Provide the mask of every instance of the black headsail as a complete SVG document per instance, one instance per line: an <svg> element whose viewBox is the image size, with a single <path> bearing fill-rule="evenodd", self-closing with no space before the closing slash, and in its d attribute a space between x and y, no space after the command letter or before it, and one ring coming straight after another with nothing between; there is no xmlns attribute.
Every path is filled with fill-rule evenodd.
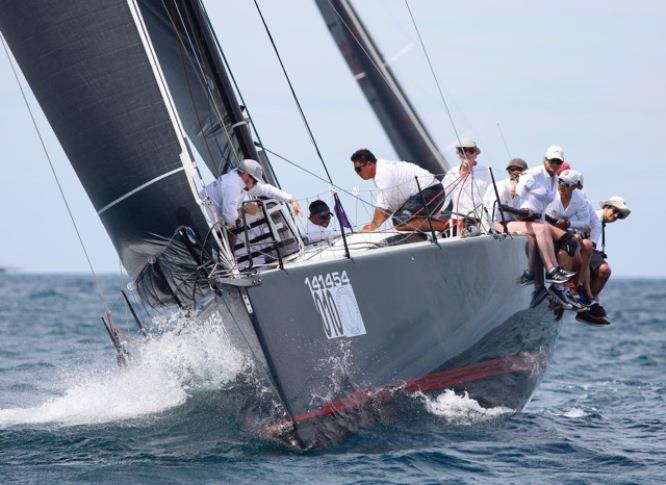
<svg viewBox="0 0 666 485"><path fill-rule="evenodd" d="M256 150L248 123L237 100L204 8L199 0L139 0L140 9L185 131L214 175L218 176L236 166L239 159L251 158L262 162L269 182L276 183L272 169Z"/></svg>
<svg viewBox="0 0 666 485"><path fill-rule="evenodd" d="M189 166L180 159L187 150L154 72L155 63L145 48L146 39L132 14L131 4L123 0L88 0L84 2L65 2L58 0L0 0L0 28L54 131L100 217L126 269L135 280L145 301L150 304L190 304L197 291L198 266L204 262L206 252L199 246L209 232L209 227L195 198L188 172ZM180 95L184 90L173 77L174 92ZM183 61L177 62L182 72ZM212 120L206 119L213 131ZM192 122L186 115L186 125Z"/></svg>
<svg viewBox="0 0 666 485"><path fill-rule="evenodd" d="M404 160L411 161L436 174L443 174L448 168L448 164L415 111L372 38L352 6L350 0L315 0L318 7L339 49L384 129L399 157Z"/></svg>

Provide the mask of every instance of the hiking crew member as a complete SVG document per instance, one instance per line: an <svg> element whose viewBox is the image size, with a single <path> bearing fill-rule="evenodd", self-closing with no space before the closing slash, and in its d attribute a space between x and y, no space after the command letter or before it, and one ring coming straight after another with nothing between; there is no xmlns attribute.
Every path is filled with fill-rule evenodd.
<svg viewBox="0 0 666 485"><path fill-rule="evenodd" d="M521 203L521 199L517 194L516 189L520 175L527 170L527 162L520 158L514 158L508 164L506 168L509 178L503 179L497 182L496 185L499 196L499 203L506 207L510 207L514 209L519 209ZM502 215L498 207L496 194L492 182L488 187L483 198L484 206L491 223L502 221ZM504 217L505 221L514 220L515 216L509 212L505 212Z"/></svg>
<svg viewBox="0 0 666 485"><path fill-rule="evenodd" d="M592 223L592 227L590 235L590 239L595 246L595 250L590 261L591 279L590 285L593 299L598 300L601 292L611 275L611 269L605 258L604 247L604 230L606 225L615 222L619 219L623 220L628 217L631 211L625 200L619 196L613 196L608 199L600 203L601 209L596 211L591 219ZM599 239L603 240L601 250L599 250Z"/></svg>
<svg viewBox="0 0 666 485"><path fill-rule="evenodd" d="M452 203L451 224L458 220L458 229L464 228L466 218L478 221L481 217L483 198L491 181L488 168L477 163L477 157L481 152L475 141L467 137L462 137L455 148L460 161L459 165L448 170L442 182L447 195L444 205L445 209Z"/></svg>
<svg viewBox="0 0 666 485"><path fill-rule="evenodd" d="M341 234L330 225L333 215L328 205L323 200L316 200L309 204L309 215L305 230L305 234L307 238L308 244L314 244L322 242L326 242L339 236Z"/></svg>
<svg viewBox="0 0 666 485"><path fill-rule="evenodd" d="M353 153L350 158L354 165L354 170L364 180L373 180L378 190L376 198L374 214L372 221L364 225L361 230L365 232L376 231L390 216L397 231L428 231L432 229L439 232L445 230L448 226L448 221L431 219L430 224L427 216L435 214L442 206L444 199L444 191L441 183L428 171L412 163L401 161L389 161L378 159L367 149L360 149Z"/></svg>
<svg viewBox="0 0 666 485"><path fill-rule="evenodd" d="M553 145L546 152L543 164L528 170L522 174L516 187L516 192L521 200L520 209L525 209L525 216L524 220L508 222L508 231L534 235L541 258L546 270L546 283L562 284L570 280L575 274L564 270L557 264L552 234L549 226L542 221L546 207L555 199L557 180L556 170L563 162L563 152L561 147ZM569 298L565 295L558 295L565 301ZM555 288L557 292L561 288Z"/></svg>

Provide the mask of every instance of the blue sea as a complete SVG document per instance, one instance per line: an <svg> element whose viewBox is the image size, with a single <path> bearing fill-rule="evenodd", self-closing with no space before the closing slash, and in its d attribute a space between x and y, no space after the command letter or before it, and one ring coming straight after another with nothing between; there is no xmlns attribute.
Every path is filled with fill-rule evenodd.
<svg viewBox="0 0 666 485"><path fill-rule="evenodd" d="M261 437L247 425L248 415L266 413L265 390L242 377L246 370L241 354L229 344L224 334L207 328L195 329L182 324L183 315L165 312L152 322L153 336L142 339L118 298L122 277L102 276L99 281L119 325L127 329L134 362L128 369L120 370L100 319L103 306L90 276L0 274L0 483L357 483L664 483L666 472L666 280L612 280L603 296L613 325L595 329L566 316L555 357L527 408L517 413L504 408L485 409L467 396L445 391L436 397L415 397L414 416L405 416L358 433L327 449L303 453Z"/></svg>

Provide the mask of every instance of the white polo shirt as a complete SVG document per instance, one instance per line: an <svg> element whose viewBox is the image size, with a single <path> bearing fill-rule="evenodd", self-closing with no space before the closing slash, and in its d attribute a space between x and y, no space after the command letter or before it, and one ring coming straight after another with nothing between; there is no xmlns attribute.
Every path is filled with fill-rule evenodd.
<svg viewBox="0 0 666 485"><path fill-rule="evenodd" d="M332 222L326 227L320 226L312 223L308 218L305 229L305 235L307 236L309 243L319 245L319 243L325 243L340 236L340 231L335 228Z"/></svg>
<svg viewBox="0 0 666 485"><path fill-rule="evenodd" d="M247 193L257 197L265 197L274 199L284 202L291 202L293 199L292 195L278 188L266 183L257 182L253 188L248 191L245 190L245 183L241 178L237 170L235 169L220 176L214 181L206 186L201 195L207 195L213 203L218 217L232 227L238 217L238 209Z"/></svg>
<svg viewBox="0 0 666 485"><path fill-rule="evenodd" d="M572 192L570 201L566 209L563 205L559 191L553 201L547 206L546 213L556 219L562 219L568 221L571 228L586 232L590 230L590 215L589 204L585 195L581 190L576 189Z"/></svg>
<svg viewBox="0 0 666 485"><path fill-rule="evenodd" d="M377 188L377 192L375 206L387 210L392 213L399 209L405 202L410 197L418 193L419 191L416 181L417 176L422 190L439 182L430 172L413 163L401 161L387 161L379 158L376 163L376 173L374 178L374 182Z"/></svg>
<svg viewBox="0 0 666 485"><path fill-rule="evenodd" d="M448 170L442 182L446 196L443 207L447 207L450 202L453 204L452 211L460 214L473 216L476 212L480 213L480 206L483 202L486 191L491 182L489 171L487 167L482 165L477 164L473 168L471 173L461 178L461 164Z"/></svg>
<svg viewBox="0 0 666 485"><path fill-rule="evenodd" d="M528 209L536 213L540 213L543 219L548 205L555 199L557 192L558 177L555 175L551 176L542 165L536 167L530 168L520 176L516 191L521 200L520 208L524 209Z"/></svg>
<svg viewBox="0 0 666 485"><path fill-rule="evenodd" d="M507 178L496 182L500 203L516 209L520 209L521 200L517 194L512 195L512 186L511 179ZM483 198L483 203L491 222L501 222L501 214L497 206L497 198L492 183L490 183L486 190L485 194ZM508 213L504 213L505 220L510 221L514 219L513 215Z"/></svg>

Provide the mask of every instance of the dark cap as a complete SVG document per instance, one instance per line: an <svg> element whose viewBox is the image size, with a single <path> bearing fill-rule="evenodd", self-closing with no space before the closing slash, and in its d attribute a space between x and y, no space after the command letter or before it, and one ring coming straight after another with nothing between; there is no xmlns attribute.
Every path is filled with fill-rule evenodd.
<svg viewBox="0 0 666 485"><path fill-rule="evenodd" d="M526 161L520 158L511 159L506 168L507 169L514 167L515 167L519 168L523 170L527 170L528 166Z"/></svg>
<svg viewBox="0 0 666 485"><path fill-rule="evenodd" d="M324 201L320 200L316 200L309 204L309 209L310 215L317 216L322 216L332 214L328 205Z"/></svg>

